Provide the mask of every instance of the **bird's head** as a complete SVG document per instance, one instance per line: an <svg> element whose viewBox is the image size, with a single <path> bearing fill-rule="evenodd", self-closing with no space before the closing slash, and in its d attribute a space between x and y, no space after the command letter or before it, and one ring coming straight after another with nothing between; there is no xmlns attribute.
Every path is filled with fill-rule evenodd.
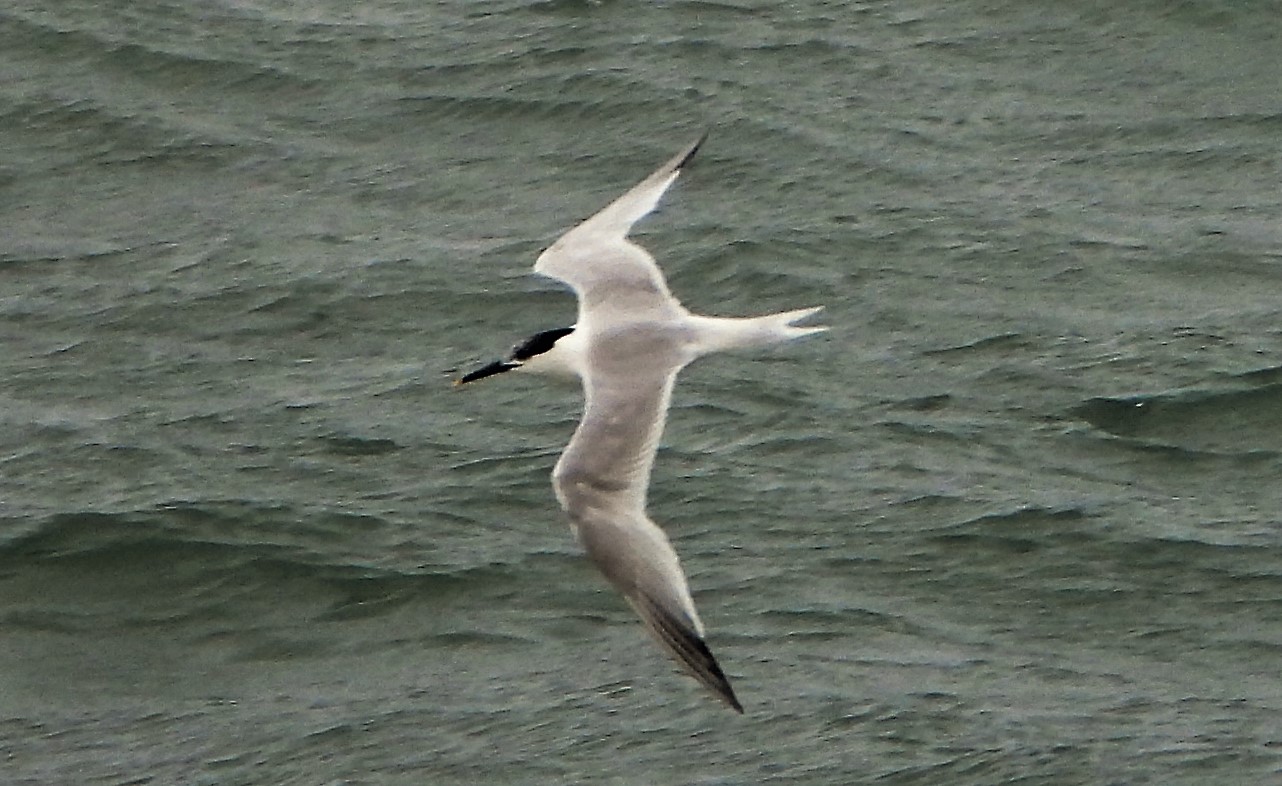
<svg viewBox="0 0 1282 786"><path fill-rule="evenodd" d="M577 344L574 326L541 331L514 346L506 358L492 362L464 375L455 381L455 385L460 385L508 371L519 370L533 373L577 377L581 365L579 361L580 349Z"/></svg>

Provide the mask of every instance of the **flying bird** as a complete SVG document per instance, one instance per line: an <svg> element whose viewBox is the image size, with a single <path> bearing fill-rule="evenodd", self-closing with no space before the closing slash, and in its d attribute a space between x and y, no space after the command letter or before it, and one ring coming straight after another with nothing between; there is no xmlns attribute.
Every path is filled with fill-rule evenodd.
<svg viewBox="0 0 1282 786"><path fill-rule="evenodd" d="M626 238L633 225L653 209L703 143L706 133L608 206L564 234L537 258L533 271L566 283L578 297L578 313L575 325L543 331L516 345L507 356L463 376L454 384L463 384L508 371L571 375L580 379L586 402L582 419L551 474L555 494L587 556L632 606L656 641L691 675L737 712L744 712L729 681L709 647L680 562L667 536L646 514L647 488L678 371L696 359L713 352L771 345L823 331L826 327L795 324L821 310L821 306L747 318L708 317L691 313L672 295L653 256Z"/></svg>

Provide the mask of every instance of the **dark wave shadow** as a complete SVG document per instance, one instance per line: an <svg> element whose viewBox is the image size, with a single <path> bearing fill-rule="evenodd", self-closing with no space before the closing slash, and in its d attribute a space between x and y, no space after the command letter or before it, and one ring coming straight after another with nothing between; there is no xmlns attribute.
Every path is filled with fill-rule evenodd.
<svg viewBox="0 0 1282 786"><path fill-rule="evenodd" d="M1272 382L1244 389L1222 390L1191 389L1120 397L1097 397L1089 399L1071 410L1073 416L1108 434L1147 445L1180 449L1193 452L1237 455L1263 453L1274 454L1282 452L1282 382Z"/></svg>

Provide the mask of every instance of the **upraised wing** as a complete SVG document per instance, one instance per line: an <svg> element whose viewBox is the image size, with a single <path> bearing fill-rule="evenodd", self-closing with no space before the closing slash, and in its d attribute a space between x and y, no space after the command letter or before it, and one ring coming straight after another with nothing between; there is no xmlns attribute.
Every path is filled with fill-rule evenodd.
<svg viewBox="0 0 1282 786"><path fill-rule="evenodd" d="M534 272L557 279L569 285L579 297L580 325L585 318L611 318L654 309L664 311L681 306L669 291L665 280L653 257L645 250L625 238L638 220L655 209L663 195L704 141L705 134L660 167L643 181L597 213L563 235L536 260ZM606 305L609 313L590 313Z"/></svg>

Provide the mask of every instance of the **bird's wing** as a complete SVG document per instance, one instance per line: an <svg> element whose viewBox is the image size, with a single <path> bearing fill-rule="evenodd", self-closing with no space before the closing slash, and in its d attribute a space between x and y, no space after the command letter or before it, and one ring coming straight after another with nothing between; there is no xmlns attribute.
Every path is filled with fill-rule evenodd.
<svg viewBox="0 0 1282 786"><path fill-rule="evenodd" d="M553 471L553 483L562 505L574 513L566 497L574 488L590 489L606 496L613 507L643 514L650 474L661 437L677 373L688 359L679 328L664 324L634 323L615 330L591 331L585 336L586 344L582 376L585 404L582 419Z"/></svg>
<svg viewBox="0 0 1282 786"><path fill-rule="evenodd" d="M571 514L577 522L577 532L590 558L639 615L651 635L683 669L738 712L743 711L730 683L704 639L703 627L695 609L679 560L664 532L644 515L602 508L586 507Z"/></svg>
<svg viewBox="0 0 1282 786"><path fill-rule="evenodd" d="M700 137L630 190L600 211L567 232L539 256L534 267L535 272L557 279L569 285L578 294L581 319L594 309L609 304L609 316L660 309L662 313L679 304L669 291L665 280L653 257L645 250L625 238L638 220L652 211L705 139Z"/></svg>
<svg viewBox="0 0 1282 786"><path fill-rule="evenodd" d="M650 633L684 668L729 705L742 712L729 683L703 639L703 629L678 558L665 533L645 515L646 489L677 373L683 363L677 344L659 333L633 329L598 336L591 342L584 384L586 403L583 418L554 470L553 483L557 495L590 559L640 615Z"/></svg>

